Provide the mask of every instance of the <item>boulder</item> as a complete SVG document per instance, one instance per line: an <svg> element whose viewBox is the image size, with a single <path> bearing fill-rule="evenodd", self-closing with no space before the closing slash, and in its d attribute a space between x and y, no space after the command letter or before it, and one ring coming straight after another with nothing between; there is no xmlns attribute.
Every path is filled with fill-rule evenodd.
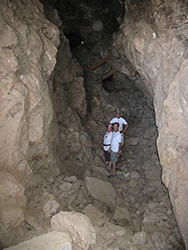
<svg viewBox="0 0 188 250"><path fill-rule="evenodd" d="M60 204L55 200L48 200L44 205L43 210L45 214L45 215L47 218L52 216L52 215L56 214L57 210L60 206Z"/></svg>
<svg viewBox="0 0 188 250"><path fill-rule="evenodd" d="M3 249L10 250L27 250L25 249L32 250L61 250L72 250L71 242L71 238L68 235L68 234L60 232L53 231L39 236L37 236L31 239L20 243L15 246L10 247Z"/></svg>
<svg viewBox="0 0 188 250"><path fill-rule="evenodd" d="M51 224L51 230L54 231L58 231L66 233L70 236L77 249L87 250L88 249L94 245L96 241L96 235L95 230L92 225L88 217L80 213L77 213L73 211L71 212L61 212L57 214L52 217L50 222Z"/></svg>
<svg viewBox="0 0 188 250"><path fill-rule="evenodd" d="M7 173L1 172L0 173L0 205L1 203L0 210L0 226L1 230L0 237L1 244L5 244L6 245L8 241L10 230L12 230L12 228L15 228L21 224L24 220L24 215L26 203L26 197L24 194L25 188L20 184L16 180L13 175Z"/></svg>
<svg viewBox="0 0 188 250"><path fill-rule="evenodd" d="M83 210L82 212L88 217L89 217L93 226L97 226L99 227L101 226L107 221L107 217L94 206L92 204L88 204Z"/></svg>
<svg viewBox="0 0 188 250"><path fill-rule="evenodd" d="M131 222L131 217L129 211L124 207L118 207L120 206L116 207L115 212L113 216L113 218L116 222L117 220L118 225L129 225L127 226L131 225L132 221Z"/></svg>
<svg viewBox="0 0 188 250"><path fill-rule="evenodd" d="M117 195L116 192L112 186L109 182L100 180L96 178L90 177L86 177L85 179L86 187L91 195L92 197L108 204L115 205L116 203L116 199Z"/></svg>

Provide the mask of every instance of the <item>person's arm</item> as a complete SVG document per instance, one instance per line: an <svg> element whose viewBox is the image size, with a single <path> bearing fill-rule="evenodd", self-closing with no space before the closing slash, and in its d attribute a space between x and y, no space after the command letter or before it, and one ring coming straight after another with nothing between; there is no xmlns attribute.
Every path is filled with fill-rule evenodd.
<svg viewBox="0 0 188 250"><path fill-rule="evenodd" d="M128 122L125 126L125 128L120 132L123 133L127 130L128 126Z"/></svg>
<svg viewBox="0 0 188 250"><path fill-rule="evenodd" d="M117 156L118 158L120 155L121 147L121 143L119 143Z"/></svg>

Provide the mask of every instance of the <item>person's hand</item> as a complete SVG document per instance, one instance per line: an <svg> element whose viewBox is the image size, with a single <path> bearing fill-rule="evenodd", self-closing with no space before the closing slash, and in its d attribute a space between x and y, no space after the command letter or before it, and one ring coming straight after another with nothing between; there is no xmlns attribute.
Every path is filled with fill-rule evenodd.
<svg viewBox="0 0 188 250"><path fill-rule="evenodd" d="M117 157L119 158L120 157L120 153L117 153Z"/></svg>

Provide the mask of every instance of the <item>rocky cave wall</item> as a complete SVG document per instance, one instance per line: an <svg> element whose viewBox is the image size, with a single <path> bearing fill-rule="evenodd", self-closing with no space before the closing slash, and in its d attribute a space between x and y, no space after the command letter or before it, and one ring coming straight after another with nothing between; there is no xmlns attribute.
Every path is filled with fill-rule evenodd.
<svg viewBox="0 0 188 250"><path fill-rule="evenodd" d="M0 212L0 241L0 245L4 246L11 245L20 229L24 228L26 207L29 202L36 187L44 184L49 177L56 177L62 172L68 174L67 169L71 169L69 165L78 167L77 175L83 175L84 171L83 165L79 164L79 160L84 158L89 169L89 161L93 160L90 137L82 126L81 120L85 117L87 107L85 91L82 78L83 72L79 64L74 61L71 54L68 40L58 29L62 24L55 10L52 11L51 16L53 23L46 19L44 12L43 5L37 0L32 2L26 0L10 2L1 1L0 36L1 86L0 84L1 97L0 102L1 106L0 111L1 119L0 123L1 129L0 135L1 143L0 157L1 161L0 170L0 201L1 205ZM57 85L53 86L54 74L55 70L55 81ZM77 160L72 159L77 155Z"/></svg>
<svg viewBox="0 0 188 250"><path fill-rule="evenodd" d="M188 133L188 87L187 83L188 67L188 52L187 48L188 42L188 21L187 16L188 6L186 1L139 1L129 0L125 2L125 17L118 33L115 38L114 43L115 47L121 55L121 60L126 64L127 60L131 62L135 69L140 74L143 84L140 88L144 89L149 99L153 98L156 118L156 124L158 128L158 138L157 143L158 151L162 168L162 179L169 191L170 197L178 224L186 245L188 246L188 200L187 196L188 188L188 172L187 168L188 152ZM126 72L130 73L128 69L121 67L121 73Z"/></svg>
<svg viewBox="0 0 188 250"><path fill-rule="evenodd" d="M59 32L58 28L47 20L44 15L42 4L38 1L6 1L1 1L0 32L0 90L1 95L0 100L0 125L1 129L0 134L0 172L0 201L1 205L0 210L0 239L2 244L6 245L11 242L14 235L12 232L24 221L24 214L26 203L25 189L34 188L37 184L37 179L44 178L48 176L55 176L59 174L59 170L52 152L52 135L50 127L53 119L53 110L51 98L52 86L51 75L56 62L57 47L59 43Z"/></svg>

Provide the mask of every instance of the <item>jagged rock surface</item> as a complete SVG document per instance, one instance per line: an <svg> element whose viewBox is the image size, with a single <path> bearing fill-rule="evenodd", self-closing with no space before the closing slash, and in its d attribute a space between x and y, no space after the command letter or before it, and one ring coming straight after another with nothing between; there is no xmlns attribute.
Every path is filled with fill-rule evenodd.
<svg viewBox="0 0 188 250"><path fill-rule="evenodd" d="M188 186L187 159L188 155L187 150L188 110L187 87L186 79L187 71L187 49L188 33L186 12L188 7L187 2L183 1L179 2L173 1L154 1L152 2L144 1L140 4L133 0L125 2L126 13L119 32L114 40L115 46L121 56L119 60L120 66L122 61L122 67L127 60L133 65L135 72L139 72L143 81L141 87L151 100L153 97L157 125L159 134L157 144L160 160L163 169L162 174L162 178L169 192L176 218L186 245L188 246L188 220L187 222L188 215L187 198Z"/></svg>
<svg viewBox="0 0 188 250"><path fill-rule="evenodd" d="M37 236L30 240L20 243L16 246L13 246L5 249L10 250L24 250L28 249L35 250L33 249L42 250L56 250L60 249L67 250L72 250L71 243L71 239L68 235L68 234L55 231L53 231L46 234L43 234L39 236Z"/></svg>
<svg viewBox="0 0 188 250"><path fill-rule="evenodd" d="M59 43L59 29L45 18L42 4L38 1L31 2L26 0L24 1L1 1L0 32L0 58L1 63L0 88L1 97L0 102L0 117L1 115L0 125L1 129L0 134L0 162L0 170L12 174L18 182L26 188L36 187L37 181L34 175L40 173L43 177L60 174L52 153L52 149L50 139L50 127L53 116L52 104L50 94L52 87L52 83L49 79L56 62L57 47ZM14 233L8 231L1 239L1 244L9 244L14 236ZM23 215L26 207L21 205L21 201L24 197L24 193L20 201L20 208L23 207L21 212ZM15 211L12 216L9 212L9 219L14 221L14 217ZM2 227L6 226L2 220L1 222ZM9 221L10 226L14 222ZM5 196L9 196L8 192Z"/></svg>
<svg viewBox="0 0 188 250"><path fill-rule="evenodd" d="M55 215L51 218L51 230L54 231L58 231L67 233L71 238L73 243L76 248L74 249L83 250L93 248L96 242L96 234L95 230L90 221L88 217L81 213L77 213L72 211L73 212L61 212Z"/></svg>

